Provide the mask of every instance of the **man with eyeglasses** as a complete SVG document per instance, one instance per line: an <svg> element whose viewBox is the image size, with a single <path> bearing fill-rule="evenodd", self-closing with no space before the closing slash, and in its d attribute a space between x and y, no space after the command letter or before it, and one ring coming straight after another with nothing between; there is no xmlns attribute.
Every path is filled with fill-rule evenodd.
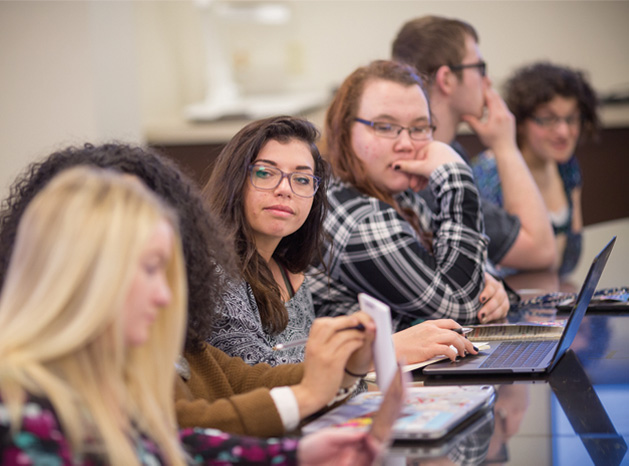
<svg viewBox="0 0 629 466"><path fill-rule="evenodd" d="M469 162L469 157L455 139L459 123L466 122L477 135L481 142L495 155L503 188L504 208L486 201L482 203L486 233L490 240L488 251L489 259L496 265L511 269L525 270L546 269L557 265L557 254L551 227L543 200L516 144L515 121L502 98L492 87L487 72L487 65L483 59L478 46L478 34L470 24L459 20L434 16L425 16L408 21L399 31L394 41L392 51L393 59L412 65L424 76L430 98L431 112L437 127L433 139L451 144ZM426 190L423 195L432 205L431 193Z"/></svg>

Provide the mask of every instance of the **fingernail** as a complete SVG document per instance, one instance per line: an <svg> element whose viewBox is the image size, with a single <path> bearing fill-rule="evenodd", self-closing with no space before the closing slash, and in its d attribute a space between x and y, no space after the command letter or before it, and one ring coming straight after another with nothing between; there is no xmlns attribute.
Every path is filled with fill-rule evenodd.
<svg viewBox="0 0 629 466"><path fill-rule="evenodd" d="M484 297L483 295L480 299L481 304L482 303L485 303L486 299L485 295Z"/></svg>
<svg viewBox="0 0 629 466"><path fill-rule="evenodd" d="M393 169L397 171L398 169L399 171L401 167L400 166L400 165L397 164L393 166Z"/></svg>
<svg viewBox="0 0 629 466"><path fill-rule="evenodd" d="M480 320L484 320L485 318L485 314L484 312L480 314Z"/></svg>
<svg viewBox="0 0 629 466"><path fill-rule="evenodd" d="M477 352L480 350L475 346L473 344L473 349Z"/></svg>

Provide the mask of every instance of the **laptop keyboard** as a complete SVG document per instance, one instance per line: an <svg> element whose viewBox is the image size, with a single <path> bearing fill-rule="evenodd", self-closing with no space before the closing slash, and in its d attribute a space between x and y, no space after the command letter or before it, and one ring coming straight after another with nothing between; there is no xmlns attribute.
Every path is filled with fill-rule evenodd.
<svg viewBox="0 0 629 466"><path fill-rule="evenodd" d="M517 342L501 342L494 352L488 356L480 366L482 368L509 367L516 368L523 367L536 366L548 353L550 348L557 343L554 341L539 341Z"/></svg>

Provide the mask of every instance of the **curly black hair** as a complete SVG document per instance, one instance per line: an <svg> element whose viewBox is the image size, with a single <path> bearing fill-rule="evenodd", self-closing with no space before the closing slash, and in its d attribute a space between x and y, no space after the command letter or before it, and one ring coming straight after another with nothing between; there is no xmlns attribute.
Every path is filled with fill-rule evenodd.
<svg viewBox="0 0 629 466"><path fill-rule="evenodd" d="M504 92L505 100L510 110L514 115L518 124L520 124L532 116L539 106L551 101L556 96L576 98L582 121L582 140L591 139L596 139L600 130L601 124L598 114L598 99L594 90L586 78L584 72L567 67L557 65L547 62L536 62L517 69L504 85Z"/></svg>
<svg viewBox="0 0 629 466"><path fill-rule="evenodd" d="M204 207L204 203L193 182L170 160L153 150L119 143L109 143L101 145L86 144L82 147L69 147L54 153L44 159L29 165L11 186L9 195L2 203L0 210L0 288L3 284L15 241L19 221L29 202L55 175L65 169L80 165L86 165L112 169L136 176L174 208L178 214L187 274L188 290L188 321L185 348L192 352L199 352L212 330L213 313L216 304L222 297L226 279L238 275L233 245L220 221Z"/></svg>

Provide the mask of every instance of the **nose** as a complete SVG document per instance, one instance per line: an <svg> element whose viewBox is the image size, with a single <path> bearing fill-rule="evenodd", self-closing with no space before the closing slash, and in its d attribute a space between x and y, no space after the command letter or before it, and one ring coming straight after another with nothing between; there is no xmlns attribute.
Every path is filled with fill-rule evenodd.
<svg viewBox="0 0 629 466"><path fill-rule="evenodd" d="M281 179L279 184L278 185L275 189L275 193L283 195L291 195L292 193L292 189L290 185L289 178L289 177L284 175Z"/></svg>
<svg viewBox="0 0 629 466"><path fill-rule="evenodd" d="M395 146L396 150L411 150L414 146L414 141L410 137L409 129L405 128L397 135Z"/></svg>
<svg viewBox="0 0 629 466"><path fill-rule="evenodd" d="M155 302L158 307L166 307L171 303L172 299L172 292L166 276L163 274L157 285L154 296Z"/></svg>
<svg viewBox="0 0 629 466"><path fill-rule="evenodd" d="M493 84L492 80L491 79L488 75L485 75L484 78L484 82L486 87L488 88L492 86Z"/></svg>
<svg viewBox="0 0 629 466"><path fill-rule="evenodd" d="M571 127L565 119L559 119L559 121L555 124L554 129L555 133L559 134L565 137L567 137L570 133L572 128Z"/></svg>

